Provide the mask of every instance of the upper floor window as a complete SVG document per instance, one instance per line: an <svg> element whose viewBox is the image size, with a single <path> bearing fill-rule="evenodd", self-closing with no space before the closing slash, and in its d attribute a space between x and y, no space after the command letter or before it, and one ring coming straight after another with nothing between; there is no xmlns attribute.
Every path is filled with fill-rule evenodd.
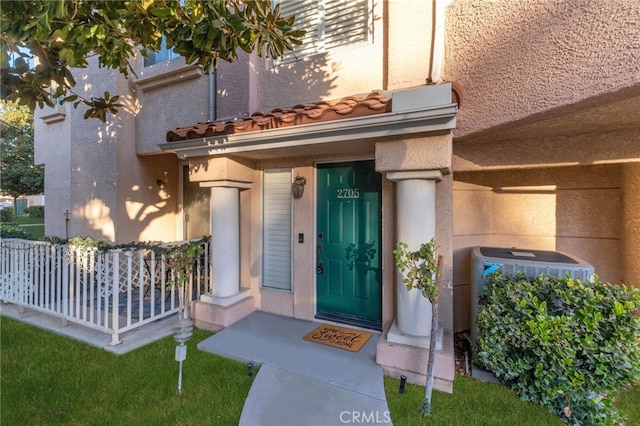
<svg viewBox="0 0 640 426"><path fill-rule="evenodd" d="M151 50L147 50L147 57L144 58L144 67L146 67L170 60L178 57L179 55L174 52L173 53L173 49L167 49L166 44L165 37L163 36L161 47L159 51L155 52Z"/></svg>
<svg viewBox="0 0 640 426"><path fill-rule="evenodd" d="M148 57L145 57L143 66L146 67L170 60L180 56L174 52L173 49L168 49L166 45L166 40L164 34L162 37L161 49L157 52L147 49L146 53ZM181 6L185 6L185 0L180 0L179 2Z"/></svg>
<svg viewBox="0 0 640 426"><path fill-rule="evenodd" d="M280 5L283 16L295 15L295 27L306 30L302 45L295 47L294 52L290 52L282 59L281 63L290 62L314 54L345 46L366 42L370 40L372 30L371 7L371 0L281 0L276 3Z"/></svg>

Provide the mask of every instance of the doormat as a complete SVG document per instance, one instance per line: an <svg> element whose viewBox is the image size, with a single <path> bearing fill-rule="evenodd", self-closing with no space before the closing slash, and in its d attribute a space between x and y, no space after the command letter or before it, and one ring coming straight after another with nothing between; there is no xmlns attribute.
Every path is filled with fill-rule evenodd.
<svg viewBox="0 0 640 426"><path fill-rule="evenodd" d="M327 345L347 350L354 352L358 352L370 338L372 334L367 332L331 325L322 325L304 336L304 339L310 341Z"/></svg>

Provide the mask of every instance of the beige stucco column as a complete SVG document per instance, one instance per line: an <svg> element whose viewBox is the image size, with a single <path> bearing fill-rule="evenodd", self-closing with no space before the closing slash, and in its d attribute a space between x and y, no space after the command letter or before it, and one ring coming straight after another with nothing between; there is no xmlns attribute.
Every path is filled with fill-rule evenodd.
<svg viewBox="0 0 640 426"><path fill-rule="evenodd" d="M240 288L240 191L251 188L249 183L223 180L219 181L201 182L199 186L211 188L210 207L211 243L212 293L201 296L201 301L223 306L228 306L244 298L249 296L249 290Z"/></svg>
<svg viewBox="0 0 640 426"><path fill-rule="evenodd" d="M396 195L397 241L407 243L409 250L418 250L421 244L426 243L436 236L436 183L442 180L442 174L438 169L428 171L408 171L387 173L387 178L396 183ZM431 330L431 303L416 289L408 290L402 280L404 275L398 271L396 292L397 298L397 317L387 336L388 342L407 344L426 347Z"/></svg>
<svg viewBox="0 0 640 426"><path fill-rule="evenodd" d="M640 251L640 214L637 213L640 211L640 163L628 163L622 165L622 206L623 210L622 215L622 227L621 231L622 241L621 251L622 255L623 279L625 284L640 288L640 258L637 256Z"/></svg>

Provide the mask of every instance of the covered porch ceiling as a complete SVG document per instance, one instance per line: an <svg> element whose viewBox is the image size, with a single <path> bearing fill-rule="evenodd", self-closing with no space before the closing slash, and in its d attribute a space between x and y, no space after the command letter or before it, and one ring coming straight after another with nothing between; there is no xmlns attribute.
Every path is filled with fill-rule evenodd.
<svg viewBox="0 0 640 426"><path fill-rule="evenodd" d="M593 98L528 117L522 120L478 132L457 137L454 130L454 150L453 169L454 173L494 170L500 170L577 165L608 164L640 161L640 85Z"/></svg>

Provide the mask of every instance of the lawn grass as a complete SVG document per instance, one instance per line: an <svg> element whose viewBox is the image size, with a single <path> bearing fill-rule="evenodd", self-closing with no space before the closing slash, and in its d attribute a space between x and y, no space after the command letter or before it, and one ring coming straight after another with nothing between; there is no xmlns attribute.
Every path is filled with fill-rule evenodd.
<svg viewBox="0 0 640 426"><path fill-rule="evenodd" d="M1 338L1 361L0 424L7 425L31 424L46 425L54 424L189 425L204 424L237 425L252 380L246 373L246 365L198 350L195 345L212 334L197 329L188 344L187 356L183 369L183 395L177 395L177 379L179 363L174 360L176 341L169 337L121 356L2 317L0 326Z"/></svg>
<svg viewBox="0 0 640 426"><path fill-rule="evenodd" d="M19 216L15 218L15 222L21 225L28 225L43 224L44 222L44 218L35 218L27 216Z"/></svg>
<svg viewBox="0 0 640 426"><path fill-rule="evenodd" d="M237 425L247 395L253 379L246 376L246 365L196 349L196 345L212 334L196 329L189 343L183 374L183 395L177 395L178 363L174 360L176 343L171 336L121 356L3 317L0 321L0 384L0 425L36 424L41 425L89 425L98 424L121 425ZM502 386L477 381L456 374L453 394L433 392L433 414L422 418L417 412L424 397L424 387L407 384L405 394L398 394L399 380L385 377L385 389L392 420L397 426L430 425L458 426L507 425L563 425L560 419L539 406L519 400L515 393ZM640 387L634 387L623 392L615 405L628 417L628 425L640 425Z"/></svg>
<svg viewBox="0 0 640 426"><path fill-rule="evenodd" d="M630 387L620 394L615 403L616 408L624 414L628 421L627 426L640 425L640 383Z"/></svg>
<svg viewBox="0 0 640 426"><path fill-rule="evenodd" d="M495 384L481 382L456 374L454 381L454 394L449 394L435 391L432 395L432 414L427 417L423 417L417 413L424 399L425 387L407 384L403 395L399 393L399 380L385 377L385 388L387 400L394 425L409 426L419 425L466 426L495 425L541 426L558 425L563 424L559 417L552 415L545 409L532 403L522 401L511 391L505 387Z"/></svg>
<svg viewBox="0 0 640 426"><path fill-rule="evenodd" d="M20 227L27 232L35 239L40 239L44 237L44 218L34 218L26 216L20 216L15 218L15 222L19 225L28 225Z"/></svg>
<svg viewBox="0 0 640 426"><path fill-rule="evenodd" d="M491 383L484 383L456 374L454 381L454 394L448 394L435 391L432 395L432 415L424 418L417 413L424 398L424 387L407 384L404 394L399 394L399 380L385 377L385 390L393 424L403 426L423 425L462 426L501 426L534 426L563 425L560 417L549 413L545 408L529 402L522 402L514 392L503 386ZM615 404L616 408L622 412L628 420L627 425L640 425L640 385L628 389L621 393Z"/></svg>

